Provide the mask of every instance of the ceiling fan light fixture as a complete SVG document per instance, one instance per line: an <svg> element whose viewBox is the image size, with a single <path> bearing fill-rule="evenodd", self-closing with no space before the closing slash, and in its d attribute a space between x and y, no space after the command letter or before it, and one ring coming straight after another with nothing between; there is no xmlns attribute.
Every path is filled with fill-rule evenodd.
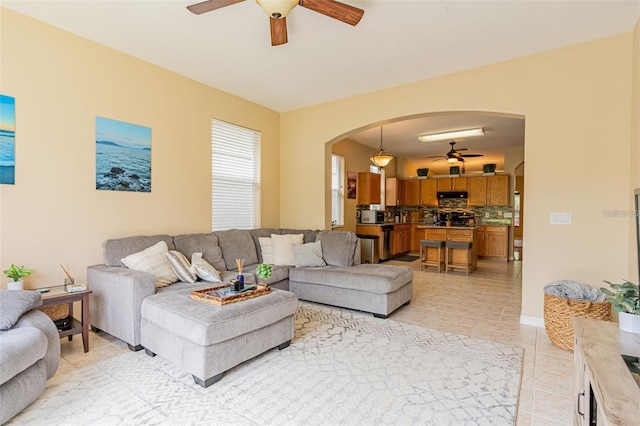
<svg viewBox="0 0 640 426"><path fill-rule="evenodd" d="M458 162L458 159L456 158L450 157L452 158L448 158L447 161L448 162L452 164Z"/></svg>
<svg viewBox="0 0 640 426"><path fill-rule="evenodd" d="M385 168L393 159L392 155L384 151L383 145L382 140L383 142L382 131L382 125L381 127L380 148L370 159L371 163L379 169L381 170Z"/></svg>
<svg viewBox="0 0 640 426"><path fill-rule="evenodd" d="M430 142L453 139L458 139L462 138L480 136L484 135L484 131L483 128L475 128L471 129L467 129L439 133L418 135L418 139L422 142Z"/></svg>
<svg viewBox="0 0 640 426"><path fill-rule="evenodd" d="M275 19L279 19L284 17L298 4L298 0L256 0L256 3L271 17Z"/></svg>

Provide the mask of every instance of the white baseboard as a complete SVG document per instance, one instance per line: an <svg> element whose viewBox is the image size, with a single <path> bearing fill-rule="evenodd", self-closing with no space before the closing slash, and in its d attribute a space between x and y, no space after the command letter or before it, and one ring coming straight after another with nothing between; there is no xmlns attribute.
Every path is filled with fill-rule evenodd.
<svg viewBox="0 0 640 426"><path fill-rule="evenodd" d="M528 325L545 328L544 319L542 318L536 317L532 317L521 315L520 318L520 323L524 325Z"/></svg>

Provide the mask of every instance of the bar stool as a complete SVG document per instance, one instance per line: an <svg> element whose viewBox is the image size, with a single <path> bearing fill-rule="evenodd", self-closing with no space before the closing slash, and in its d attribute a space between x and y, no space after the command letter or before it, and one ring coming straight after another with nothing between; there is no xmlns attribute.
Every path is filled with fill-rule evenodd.
<svg viewBox="0 0 640 426"><path fill-rule="evenodd" d="M438 267L438 272L441 272L441 269L445 262L443 258L443 249L445 246L445 242L436 240L420 240L420 271L422 271L423 267L434 266ZM438 248L438 257L437 261L432 261L428 260L428 248Z"/></svg>
<svg viewBox="0 0 640 426"><path fill-rule="evenodd" d="M464 269L467 275L469 275L471 267L471 252L472 242L447 241L445 245L445 255L446 261L445 270L448 274L450 268L453 269ZM466 255L465 259L465 263L453 263L452 250L464 250Z"/></svg>

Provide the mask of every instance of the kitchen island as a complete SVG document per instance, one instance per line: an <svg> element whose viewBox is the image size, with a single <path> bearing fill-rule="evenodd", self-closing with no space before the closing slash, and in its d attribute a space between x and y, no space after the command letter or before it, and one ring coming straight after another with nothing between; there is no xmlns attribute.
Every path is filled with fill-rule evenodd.
<svg viewBox="0 0 640 426"><path fill-rule="evenodd" d="M425 225L416 224L413 236L414 244L422 240L451 241L468 242L472 242L471 253L471 271L477 270L478 250L478 227L474 226L444 226L423 224ZM426 248L427 261L438 261L438 248ZM465 254L460 250L453 250L453 263L464 263Z"/></svg>

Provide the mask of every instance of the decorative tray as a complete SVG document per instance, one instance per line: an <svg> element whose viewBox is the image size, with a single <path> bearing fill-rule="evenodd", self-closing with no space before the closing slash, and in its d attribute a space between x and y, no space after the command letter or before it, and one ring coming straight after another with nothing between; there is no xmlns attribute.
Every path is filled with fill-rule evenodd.
<svg viewBox="0 0 640 426"><path fill-rule="evenodd" d="M257 286L253 285L253 289L245 290L238 292L230 290L230 284L223 284L218 286L192 291L191 294L191 299L199 300L220 306L253 298L267 294L271 292L271 288L268 286ZM250 286L248 283L245 287Z"/></svg>

